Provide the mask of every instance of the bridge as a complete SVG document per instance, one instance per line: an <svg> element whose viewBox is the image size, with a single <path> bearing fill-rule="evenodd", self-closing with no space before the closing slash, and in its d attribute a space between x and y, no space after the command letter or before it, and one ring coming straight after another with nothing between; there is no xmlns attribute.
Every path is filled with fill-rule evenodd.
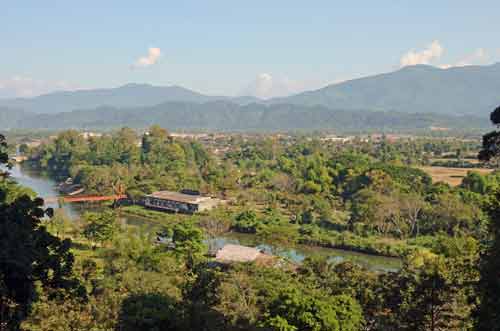
<svg viewBox="0 0 500 331"><path fill-rule="evenodd" d="M105 196L93 195L80 195L76 196L69 196L51 197L47 197L43 198L45 203L48 204L60 202L68 203L79 202L96 202L103 201L120 200L128 197L125 195L109 195Z"/></svg>

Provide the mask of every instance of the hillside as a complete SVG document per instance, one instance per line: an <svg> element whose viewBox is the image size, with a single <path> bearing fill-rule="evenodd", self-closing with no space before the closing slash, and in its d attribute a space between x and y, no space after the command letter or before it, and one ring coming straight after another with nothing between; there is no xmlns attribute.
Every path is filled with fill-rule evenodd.
<svg viewBox="0 0 500 331"><path fill-rule="evenodd" d="M175 101L199 103L222 99L228 99L228 97L218 96L207 96L182 87L176 86L159 87L146 84L129 84L116 88L111 88L56 92L32 98L0 99L0 106L20 109L37 113L42 113L51 114L63 112L67 112L78 109L90 109L103 106L120 107L139 107L152 106L164 102ZM239 97L234 99L235 102L244 104L258 100L252 97Z"/></svg>
<svg viewBox="0 0 500 331"><path fill-rule="evenodd" d="M421 65L406 67L394 72L367 77L328 86L321 89L307 92L284 98L271 99L269 103L288 103L300 105L320 105L335 109L360 109L394 111L409 113L435 113L452 115L463 114L486 116L496 106L500 103L500 63L488 66L470 66L441 69L431 66Z"/></svg>
<svg viewBox="0 0 500 331"><path fill-rule="evenodd" d="M488 66L469 66L444 69L423 65L411 66L392 72L348 81L328 86L318 90L310 91L287 97L267 100L265 104L292 104L304 106L321 105L331 109L385 111L394 111L406 113L434 113L452 115L463 114L481 116L486 116L500 101L500 63ZM120 107L147 107L167 102L203 103L219 100L229 101L242 105L265 102L257 98L249 96L232 97L220 96L209 96L178 86L161 87L144 84L128 84L120 87L100 89L57 92L32 98L0 99L0 106L32 112L51 114L82 109L92 109L103 106Z"/></svg>
<svg viewBox="0 0 500 331"><path fill-rule="evenodd" d="M254 103L246 105L240 105L225 101L213 101L205 103L168 102L149 107L116 108L112 107L102 107L55 114L34 114L28 115L21 119L17 118L6 127L22 129L62 129L66 128L89 129L108 129L126 126L136 128L142 128L157 124L168 129L228 131L279 131L302 130L332 130L343 131L376 130L388 131L395 130L419 130L428 129L433 126L460 129L476 129L490 126L487 119L470 116L452 116L429 114L408 114L396 112L392 112L353 110L334 110L321 106L303 106L287 104L266 105Z"/></svg>
<svg viewBox="0 0 500 331"><path fill-rule="evenodd" d="M7 130L13 128L19 128L19 123L33 115L23 110L4 107L0 106L0 130Z"/></svg>

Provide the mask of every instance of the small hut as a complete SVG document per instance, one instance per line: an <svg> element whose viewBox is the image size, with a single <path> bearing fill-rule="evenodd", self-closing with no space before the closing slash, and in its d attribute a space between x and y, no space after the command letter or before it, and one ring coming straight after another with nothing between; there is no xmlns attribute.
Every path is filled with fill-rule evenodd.
<svg viewBox="0 0 500 331"><path fill-rule="evenodd" d="M256 248L249 247L240 245L231 244L227 244L216 253L216 261L221 263L242 262L252 262L254 261L267 255L262 252L262 251Z"/></svg>

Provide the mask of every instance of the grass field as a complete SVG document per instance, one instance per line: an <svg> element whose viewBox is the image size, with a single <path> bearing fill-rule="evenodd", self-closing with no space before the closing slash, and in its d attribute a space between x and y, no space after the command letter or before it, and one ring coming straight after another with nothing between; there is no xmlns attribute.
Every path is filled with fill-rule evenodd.
<svg viewBox="0 0 500 331"><path fill-rule="evenodd" d="M445 162L450 161L452 162L457 161L456 159L452 158L431 158L430 161L433 162ZM481 162L476 158L472 158L474 159L461 159L465 162L466 162L473 164L477 164Z"/></svg>
<svg viewBox="0 0 500 331"><path fill-rule="evenodd" d="M477 172L483 175L487 174L493 171L493 169L481 168L462 168L440 167L434 167L428 166L426 167L419 167L423 170L429 174L432 178L433 182L444 182L449 184L453 186L457 186L461 184L462 180L470 170L471 171Z"/></svg>

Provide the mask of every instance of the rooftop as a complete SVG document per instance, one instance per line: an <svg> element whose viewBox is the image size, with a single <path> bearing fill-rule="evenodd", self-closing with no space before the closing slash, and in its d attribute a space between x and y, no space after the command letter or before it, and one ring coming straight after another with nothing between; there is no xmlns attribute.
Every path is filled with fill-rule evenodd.
<svg viewBox="0 0 500 331"><path fill-rule="evenodd" d="M180 202L195 204L203 202L211 199L211 197L206 197L206 196L186 194L172 191L158 191L146 196L165 200L179 201Z"/></svg>
<svg viewBox="0 0 500 331"><path fill-rule="evenodd" d="M254 261L258 258L262 256L263 254L259 249L250 247L232 244L227 244L221 249L216 253L216 260L220 262L249 262Z"/></svg>

